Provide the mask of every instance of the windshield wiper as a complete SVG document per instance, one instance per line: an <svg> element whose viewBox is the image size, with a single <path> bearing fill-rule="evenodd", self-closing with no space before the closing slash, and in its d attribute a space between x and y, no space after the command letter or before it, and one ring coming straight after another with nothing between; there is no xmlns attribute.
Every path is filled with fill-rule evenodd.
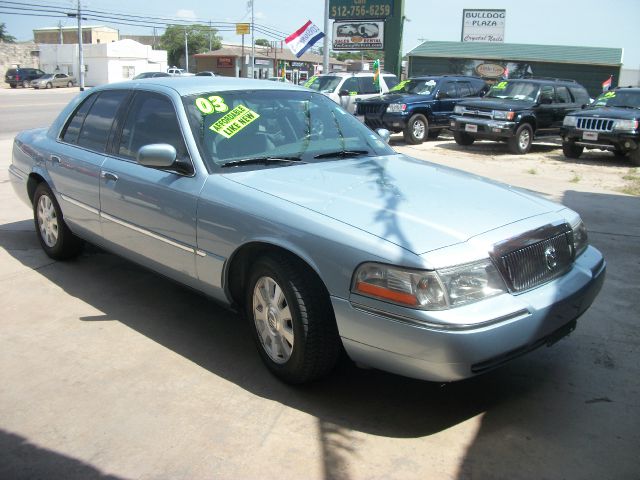
<svg viewBox="0 0 640 480"><path fill-rule="evenodd" d="M632 109L636 109L640 108L640 107L636 107L629 105L607 105L608 107L613 108L623 108Z"/></svg>
<svg viewBox="0 0 640 480"><path fill-rule="evenodd" d="M338 151L319 154L314 156L315 159L332 158L332 157L343 158L354 157L368 154L369 152L365 150L342 150Z"/></svg>
<svg viewBox="0 0 640 480"><path fill-rule="evenodd" d="M266 165L270 163L293 163L291 162L307 163L302 161L300 157L278 157L267 156L263 157L259 157L230 161L225 163L220 166L224 168L239 166L260 164L261 165Z"/></svg>

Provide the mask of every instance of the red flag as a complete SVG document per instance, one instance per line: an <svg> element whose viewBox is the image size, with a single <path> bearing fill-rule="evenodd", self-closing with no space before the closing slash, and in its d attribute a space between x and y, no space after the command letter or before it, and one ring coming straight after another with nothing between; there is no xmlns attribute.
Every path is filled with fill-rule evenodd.
<svg viewBox="0 0 640 480"><path fill-rule="evenodd" d="M609 90L612 84L612 74L609 78L602 83L602 88L603 92Z"/></svg>

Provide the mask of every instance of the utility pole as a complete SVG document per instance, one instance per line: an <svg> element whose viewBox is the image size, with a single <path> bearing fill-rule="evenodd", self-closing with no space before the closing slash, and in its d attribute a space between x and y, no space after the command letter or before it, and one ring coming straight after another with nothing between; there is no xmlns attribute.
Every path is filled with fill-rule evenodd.
<svg viewBox="0 0 640 480"><path fill-rule="evenodd" d="M211 24L211 20L209 20L209 52L211 52L212 48L212 39Z"/></svg>
<svg viewBox="0 0 640 480"><path fill-rule="evenodd" d="M254 78L255 56L255 49L254 26L254 0L250 0L251 4L251 44L252 42L251 49L251 59L250 78Z"/></svg>
<svg viewBox="0 0 640 480"><path fill-rule="evenodd" d="M59 36L59 44L62 45L63 43L63 39L62 22L60 21L58 22Z"/></svg>
<svg viewBox="0 0 640 480"><path fill-rule="evenodd" d="M82 19L81 14L81 0L77 0L77 8L78 30L78 37L79 59L79 81L80 91L84 91L84 67L83 50L82 27L81 23Z"/></svg>
<svg viewBox="0 0 640 480"><path fill-rule="evenodd" d="M323 74L329 73L329 18L329 6L330 0L325 0L324 25L323 53Z"/></svg>
<svg viewBox="0 0 640 480"><path fill-rule="evenodd" d="M185 59L185 73L188 73L189 69L188 62L188 47L187 32L187 28L185 27L184 31Z"/></svg>

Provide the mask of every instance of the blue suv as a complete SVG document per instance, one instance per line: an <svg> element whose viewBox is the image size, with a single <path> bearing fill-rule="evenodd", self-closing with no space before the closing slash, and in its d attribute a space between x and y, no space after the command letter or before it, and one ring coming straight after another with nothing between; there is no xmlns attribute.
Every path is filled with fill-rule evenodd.
<svg viewBox="0 0 640 480"><path fill-rule="evenodd" d="M489 89L487 83L479 77L443 75L444 76L427 76L411 78L401 82L384 95L358 102L356 114L368 126L373 129L385 128L392 132L403 133L407 144L418 144L429 138L436 139L441 130L449 128L449 118L458 102L469 97L480 97Z"/></svg>

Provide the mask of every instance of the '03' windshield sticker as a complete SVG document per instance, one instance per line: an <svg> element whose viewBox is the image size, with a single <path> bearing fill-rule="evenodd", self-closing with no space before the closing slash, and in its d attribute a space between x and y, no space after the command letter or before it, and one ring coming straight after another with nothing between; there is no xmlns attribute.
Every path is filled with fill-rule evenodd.
<svg viewBox="0 0 640 480"><path fill-rule="evenodd" d="M221 118L212 124L209 128L213 131L223 136L228 139L235 135L261 116L243 105L239 105Z"/></svg>
<svg viewBox="0 0 640 480"><path fill-rule="evenodd" d="M224 103L224 99L219 96L211 96L207 98L203 97L197 98L195 102L196 106L204 115L208 115L214 113L223 113L229 110L228 106Z"/></svg>

